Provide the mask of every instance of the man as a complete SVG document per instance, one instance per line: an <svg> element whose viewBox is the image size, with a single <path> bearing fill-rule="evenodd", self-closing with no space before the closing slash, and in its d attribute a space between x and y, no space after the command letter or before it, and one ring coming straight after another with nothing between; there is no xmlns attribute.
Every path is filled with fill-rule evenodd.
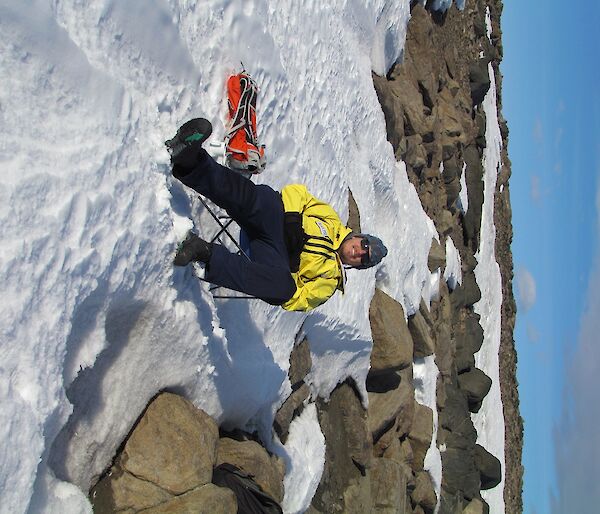
<svg viewBox="0 0 600 514"><path fill-rule="evenodd" d="M362 269L377 265L388 252L380 239L368 234L356 234L343 225L339 217L329 205L314 198L303 185L287 185L280 194L268 186L255 184L246 178L215 162L201 146L213 131L209 121L200 118L191 120L179 128L175 137L165 143L171 152L172 170L174 177L226 210L248 236L249 244L249 257L232 253L218 243L210 243L191 233L180 246L174 261L176 266L184 266L193 261L205 263L205 279L214 284L245 293L288 310L308 311L325 302L339 289L343 291L345 278L344 266Z"/></svg>

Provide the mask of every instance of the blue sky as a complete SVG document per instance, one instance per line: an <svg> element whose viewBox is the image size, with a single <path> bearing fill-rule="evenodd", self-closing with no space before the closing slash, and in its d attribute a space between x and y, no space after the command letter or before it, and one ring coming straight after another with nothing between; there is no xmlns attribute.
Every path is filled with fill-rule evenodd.
<svg viewBox="0 0 600 514"><path fill-rule="evenodd" d="M503 75L503 111L510 127L509 154L512 162L511 197L513 210L515 285L519 308L515 337L517 345L521 408L525 423L525 445L523 463L525 467L524 512L533 514L598 512L600 488L594 484L600 477L600 442L592 429L599 427L598 403L600 353L591 342L600 331L596 319L599 313L598 220L597 200L600 146L598 124L600 117L599 43L600 9L597 2L505 2L502 21L504 58L501 68ZM594 483L586 486L584 477L594 477Z"/></svg>

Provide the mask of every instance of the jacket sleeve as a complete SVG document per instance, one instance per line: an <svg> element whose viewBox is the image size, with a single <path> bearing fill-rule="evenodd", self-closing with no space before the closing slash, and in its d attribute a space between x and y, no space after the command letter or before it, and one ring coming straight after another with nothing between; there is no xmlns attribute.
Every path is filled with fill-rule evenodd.
<svg viewBox="0 0 600 514"><path fill-rule="evenodd" d="M306 186L299 184L291 184L283 188L281 192L285 211L288 212L297 212L309 215L316 213L321 218L327 218L341 224L340 218L330 205L316 198L308 192Z"/></svg>
<svg viewBox="0 0 600 514"><path fill-rule="evenodd" d="M281 306L286 310L293 311L309 311L319 306L329 299L336 291L338 284L338 279L318 278L309 282L299 285L293 297Z"/></svg>

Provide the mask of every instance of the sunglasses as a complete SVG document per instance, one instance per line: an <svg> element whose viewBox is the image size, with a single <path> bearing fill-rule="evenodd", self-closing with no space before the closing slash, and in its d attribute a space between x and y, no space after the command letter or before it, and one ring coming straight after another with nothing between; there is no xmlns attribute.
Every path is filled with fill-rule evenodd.
<svg viewBox="0 0 600 514"><path fill-rule="evenodd" d="M365 237L364 236L361 240L361 249L365 251L361 258L361 263L363 266L367 266L369 264L370 260L370 247L369 240Z"/></svg>

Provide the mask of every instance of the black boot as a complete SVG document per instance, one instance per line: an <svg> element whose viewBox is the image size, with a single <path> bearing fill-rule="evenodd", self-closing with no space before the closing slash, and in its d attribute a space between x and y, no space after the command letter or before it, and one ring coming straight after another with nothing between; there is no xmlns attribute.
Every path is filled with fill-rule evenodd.
<svg viewBox="0 0 600 514"><path fill-rule="evenodd" d="M185 266L193 261L207 263L210 259L212 252L212 244L202 239L194 233L190 232L187 237L179 246L173 263L177 266Z"/></svg>
<svg viewBox="0 0 600 514"><path fill-rule="evenodd" d="M203 143L209 138L212 133L212 126L210 122L203 118L195 118L183 124L178 130L175 136L171 139L164 142L171 156L171 162L173 166L180 166L184 168L188 168L193 167Z"/></svg>

